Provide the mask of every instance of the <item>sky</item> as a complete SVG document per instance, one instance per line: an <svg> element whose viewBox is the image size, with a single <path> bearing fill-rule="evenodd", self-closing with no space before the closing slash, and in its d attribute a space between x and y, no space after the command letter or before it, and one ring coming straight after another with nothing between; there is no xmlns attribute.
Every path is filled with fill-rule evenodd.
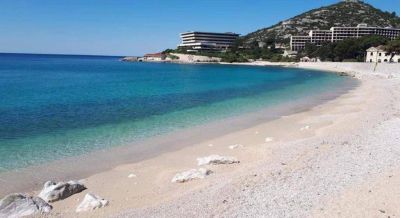
<svg viewBox="0 0 400 218"><path fill-rule="evenodd" d="M311 9L335 3L339 0L199 0L195 1L187 0L0 0L0 52L21 53L76 54L111 55L138 55L161 51L167 48L175 48L180 41L179 33L192 30L201 31L235 32L243 35L279 22ZM400 0L366 0L365 2L385 11L400 13Z"/></svg>

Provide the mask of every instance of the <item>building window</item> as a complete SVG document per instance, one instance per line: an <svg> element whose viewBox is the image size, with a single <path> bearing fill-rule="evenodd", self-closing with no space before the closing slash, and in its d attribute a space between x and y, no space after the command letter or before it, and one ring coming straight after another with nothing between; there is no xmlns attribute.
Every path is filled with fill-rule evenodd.
<svg viewBox="0 0 400 218"><path fill-rule="evenodd" d="M383 55L381 54L383 53L379 53L379 56Z"/></svg>
<svg viewBox="0 0 400 218"><path fill-rule="evenodd" d="M373 52L371 52L370 54L372 57L373 53Z"/></svg>
<svg viewBox="0 0 400 218"><path fill-rule="evenodd" d="M371 58L370 61L371 62L373 62Z"/></svg>
<svg viewBox="0 0 400 218"><path fill-rule="evenodd" d="M387 59L384 59L384 62L387 62Z"/></svg>
<svg viewBox="0 0 400 218"><path fill-rule="evenodd" d="M378 59L378 63L381 63L381 59Z"/></svg>

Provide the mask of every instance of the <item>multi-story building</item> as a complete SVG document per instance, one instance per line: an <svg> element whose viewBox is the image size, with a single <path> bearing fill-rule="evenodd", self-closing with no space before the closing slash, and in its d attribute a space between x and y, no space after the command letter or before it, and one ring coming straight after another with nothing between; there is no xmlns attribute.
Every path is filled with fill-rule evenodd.
<svg viewBox="0 0 400 218"><path fill-rule="evenodd" d="M305 48L306 44L311 43L311 37L309 36L291 36L290 41L290 46L292 51L297 51L301 50Z"/></svg>
<svg viewBox="0 0 400 218"><path fill-rule="evenodd" d="M225 50L232 46L235 41L239 36L239 34L229 32L227 33L202 32L193 31L189 32L181 33L180 35L182 42L177 46L180 47L185 48L189 51L199 51L203 50L210 51L220 51Z"/></svg>
<svg viewBox="0 0 400 218"><path fill-rule="evenodd" d="M391 28L371 27L367 26L367 24L360 24L355 27L333 27L328 30L311 30L308 36L291 36L291 40L290 45L292 51L298 51L304 48L305 43L303 42L305 38L309 38L309 42L319 46L325 43L331 42L335 42L350 38L359 38L364 36L373 35L377 35L381 36L386 37L391 40L395 39L400 37L400 29Z"/></svg>
<svg viewBox="0 0 400 218"><path fill-rule="evenodd" d="M331 40L332 36L332 34L330 30L312 30L309 32L310 42L316 45L322 45L322 44L327 42Z"/></svg>
<svg viewBox="0 0 400 218"><path fill-rule="evenodd" d="M367 53L365 62L381 63L390 62L400 63L400 55L393 55L393 58L392 55L390 53L386 52L383 46L380 46L376 47L372 47L366 50Z"/></svg>

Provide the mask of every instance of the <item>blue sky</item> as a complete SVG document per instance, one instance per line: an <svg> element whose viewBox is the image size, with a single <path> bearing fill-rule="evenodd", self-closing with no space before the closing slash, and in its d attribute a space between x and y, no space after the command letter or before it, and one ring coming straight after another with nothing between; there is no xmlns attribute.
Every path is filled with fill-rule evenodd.
<svg viewBox="0 0 400 218"><path fill-rule="evenodd" d="M179 33L190 30L211 31L230 31L245 34L261 28L266 27L310 9L338 2L338 0L201 0L195 1L171 0L52 0L0 0L0 52L33 53L84 54L121 55L142 55L143 53L160 51L166 48L174 48L179 42ZM386 11L395 11L400 15L400 0L367 0L366 2Z"/></svg>

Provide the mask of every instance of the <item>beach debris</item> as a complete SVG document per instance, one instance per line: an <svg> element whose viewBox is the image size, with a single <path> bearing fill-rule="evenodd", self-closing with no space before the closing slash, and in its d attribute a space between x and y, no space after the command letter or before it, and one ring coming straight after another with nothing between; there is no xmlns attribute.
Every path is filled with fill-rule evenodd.
<svg viewBox="0 0 400 218"><path fill-rule="evenodd" d="M210 156L199 158L197 158L198 164L200 166L204 165L208 165L213 164L211 165L224 164L230 164L237 163L241 162L239 161L234 157L225 156L215 155L210 155Z"/></svg>
<svg viewBox="0 0 400 218"><path fill-rule="evenodd" d="M236 144L228 146L230 150L231 149L241 148L245 147L241 144Z"/></svg>
<svg viewBox="0 0 400 218"><path fill-rule="evenodd" d="M307 125L301 128L299 129L302 131L311 129L309 128L311 127Z"/></svg>
<svg viewBox="0 0 400 218"><path fill-rule="evenodd" d="M89 193L87 193L82 201L78 206L76 209L76 212L83 212L90 211L107 206L109 203L109 201L102 198L96 195Z"/></svg>
<svg viewBox="0 0 400 218"><path fill-rule="evenodd" d="M31 197L24 194L18 193L14 193L7 196L0 200L0 217L5 217L14 218L28 216L32 216L36 214L41 214L48 213L52 210L52 206L50 205L42 199L38 197Z"/></svg>
<svg viewBox="0 0 400 218"><path fill-rule="evenodd" d="M138 177L134 174L132 173L128 175L128 178L133 178Z"/></svg>
<svg viewBox="0 0 400 218"><path fill-rule="evenodd" d="M275 139L272 137L266 137L265 140L265 142L271 142Z"/></svg>
<svg viewBox="0 0 400 218"><path fill-rule="evenodd" d="M183 183L191 180L198 179L203 179L208 175L212 173L212 171L208 169L202 168L198 168L200 169L193 169L179 173L176 174L171 181L171 182L178 183Z"/></svg>
<svg viewBox="0 0 400 218"><path fill-rule="evenodd" d="M80 192L86 189L86 187L81 183L77 181L61 182L56 183L56 182L51 181L47 181L44 185L44 187L38 196L40 197L47 202L53 202L64 199L72 195Z"/></svg>

